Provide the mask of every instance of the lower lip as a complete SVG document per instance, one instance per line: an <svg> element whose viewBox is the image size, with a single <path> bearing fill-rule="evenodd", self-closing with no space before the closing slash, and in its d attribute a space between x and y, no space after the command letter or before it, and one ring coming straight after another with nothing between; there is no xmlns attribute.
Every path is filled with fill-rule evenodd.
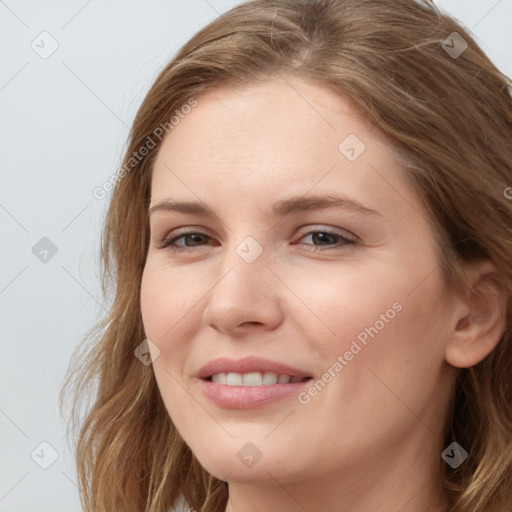
<svg viewBox="0 0 512 512"><path fill-rule="evenodd" d="M297 395L301 390L309 385L312 379L310 378L303 381L295 383L255 386L233 386L211 382L203 379L199 379L199 383L205 395L216 405L222 408L233 409L247 409L259 407L267 404L293 395Z"/></svg>

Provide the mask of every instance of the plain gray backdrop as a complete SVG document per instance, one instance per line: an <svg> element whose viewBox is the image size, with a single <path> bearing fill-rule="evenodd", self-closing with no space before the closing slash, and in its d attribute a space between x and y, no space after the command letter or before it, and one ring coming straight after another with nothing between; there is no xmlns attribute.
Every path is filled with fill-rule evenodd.
<svg viewBox="0 0 512 512"><path fill-rule="evenodd" d="M105 313L98 281L98 256L101 224L111 195L100 201L91 194L119 169L128 131L139 104L161 68L197 30L241 1L227 0L151 0L83 0L35 1L0 0L0 216L1 236L0 269L0 512L49 512L81 510L73 459L64 422L59 417L58 396L72 352L88 329ZM496 65L510 77L512 73L512 0L442 0L436 4L463 23L470 30Z"/></svg>

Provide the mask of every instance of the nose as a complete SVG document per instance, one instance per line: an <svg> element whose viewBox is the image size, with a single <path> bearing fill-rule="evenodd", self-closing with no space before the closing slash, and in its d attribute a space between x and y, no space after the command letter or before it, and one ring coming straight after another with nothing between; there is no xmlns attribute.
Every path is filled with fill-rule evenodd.
<svg viewBox="0 0 512 512"><path fill-rule="evenodd" d="M282 299L284 285L279 281L274 271L269 268L269 260L265 251L254 261L246 260L233 248L222 260L219 273L212 290L208 296L206 305L203 315L205 324L217 331L236 337L242 336L249 332L272 330L277 328L283 320Z"/></svg>

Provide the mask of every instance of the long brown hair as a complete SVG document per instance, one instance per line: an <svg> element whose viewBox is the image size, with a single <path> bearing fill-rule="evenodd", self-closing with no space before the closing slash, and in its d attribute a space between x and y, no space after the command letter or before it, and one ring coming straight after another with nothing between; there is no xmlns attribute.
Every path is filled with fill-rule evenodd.
<svg viewBox="0 0 512 512"><path fill-rule="evenodd" d="M496 349L478 365L459 371L445 434L446 445L455 440L471 454L457 470L450 470L440 457L439 467L453 512L503 512L512 510L512 264L512 102L509 79L496 68L473 39L459 24L429 3L410 0L254 0L233 8L197 33L163 69L144 100L133 123L125 159L116 180L104 226L101 251L102 290L109 305L108 315L87 333L70 366L61 397L71 401L70 423L75 435L77 465L83 508L88 512L166 512L182 503L198 511L223 512L227 501L227 483L214 478L202 468L173 425L159 393L151 366L144 366L134 355L134 350L145 338L140 309L140 286L149 240L148 211L152 166L161 142L204 92L220 86L241 86L279 76L292 75L312 80L344 96L377 127L402 160L407 176L425 202L442 257L440 263L447 284L457 289L465 285L460 263L488 259L494 263L507 300L507 327ZM92 400L83 419L79 417L86 397Z"/></svg>

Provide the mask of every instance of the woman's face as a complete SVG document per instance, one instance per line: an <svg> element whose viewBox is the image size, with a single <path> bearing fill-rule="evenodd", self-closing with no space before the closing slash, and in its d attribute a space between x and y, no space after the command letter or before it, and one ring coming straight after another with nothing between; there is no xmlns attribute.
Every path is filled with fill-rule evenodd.
<svg viewBox="0 0 512 512"><path fill-rule="evenodd" d="M380 135L355 112L344 99L316 84L293 78L277 79L241 90L225 88L197 97L198 104L168 134L155 161L151 193L151 238L142 282L141 299L145 333L161 352L152 365L165 406L179 432L204 467L217 478L234 482L273 481L283 484L343 475L347 479L400 462L406 472L414 463L441 458L439 444L453 375L444 358L449 334L449 301L443 286L433 236L419 197L405 181ZM162 241L174 238L174 242L164 249Z"/></svg>

